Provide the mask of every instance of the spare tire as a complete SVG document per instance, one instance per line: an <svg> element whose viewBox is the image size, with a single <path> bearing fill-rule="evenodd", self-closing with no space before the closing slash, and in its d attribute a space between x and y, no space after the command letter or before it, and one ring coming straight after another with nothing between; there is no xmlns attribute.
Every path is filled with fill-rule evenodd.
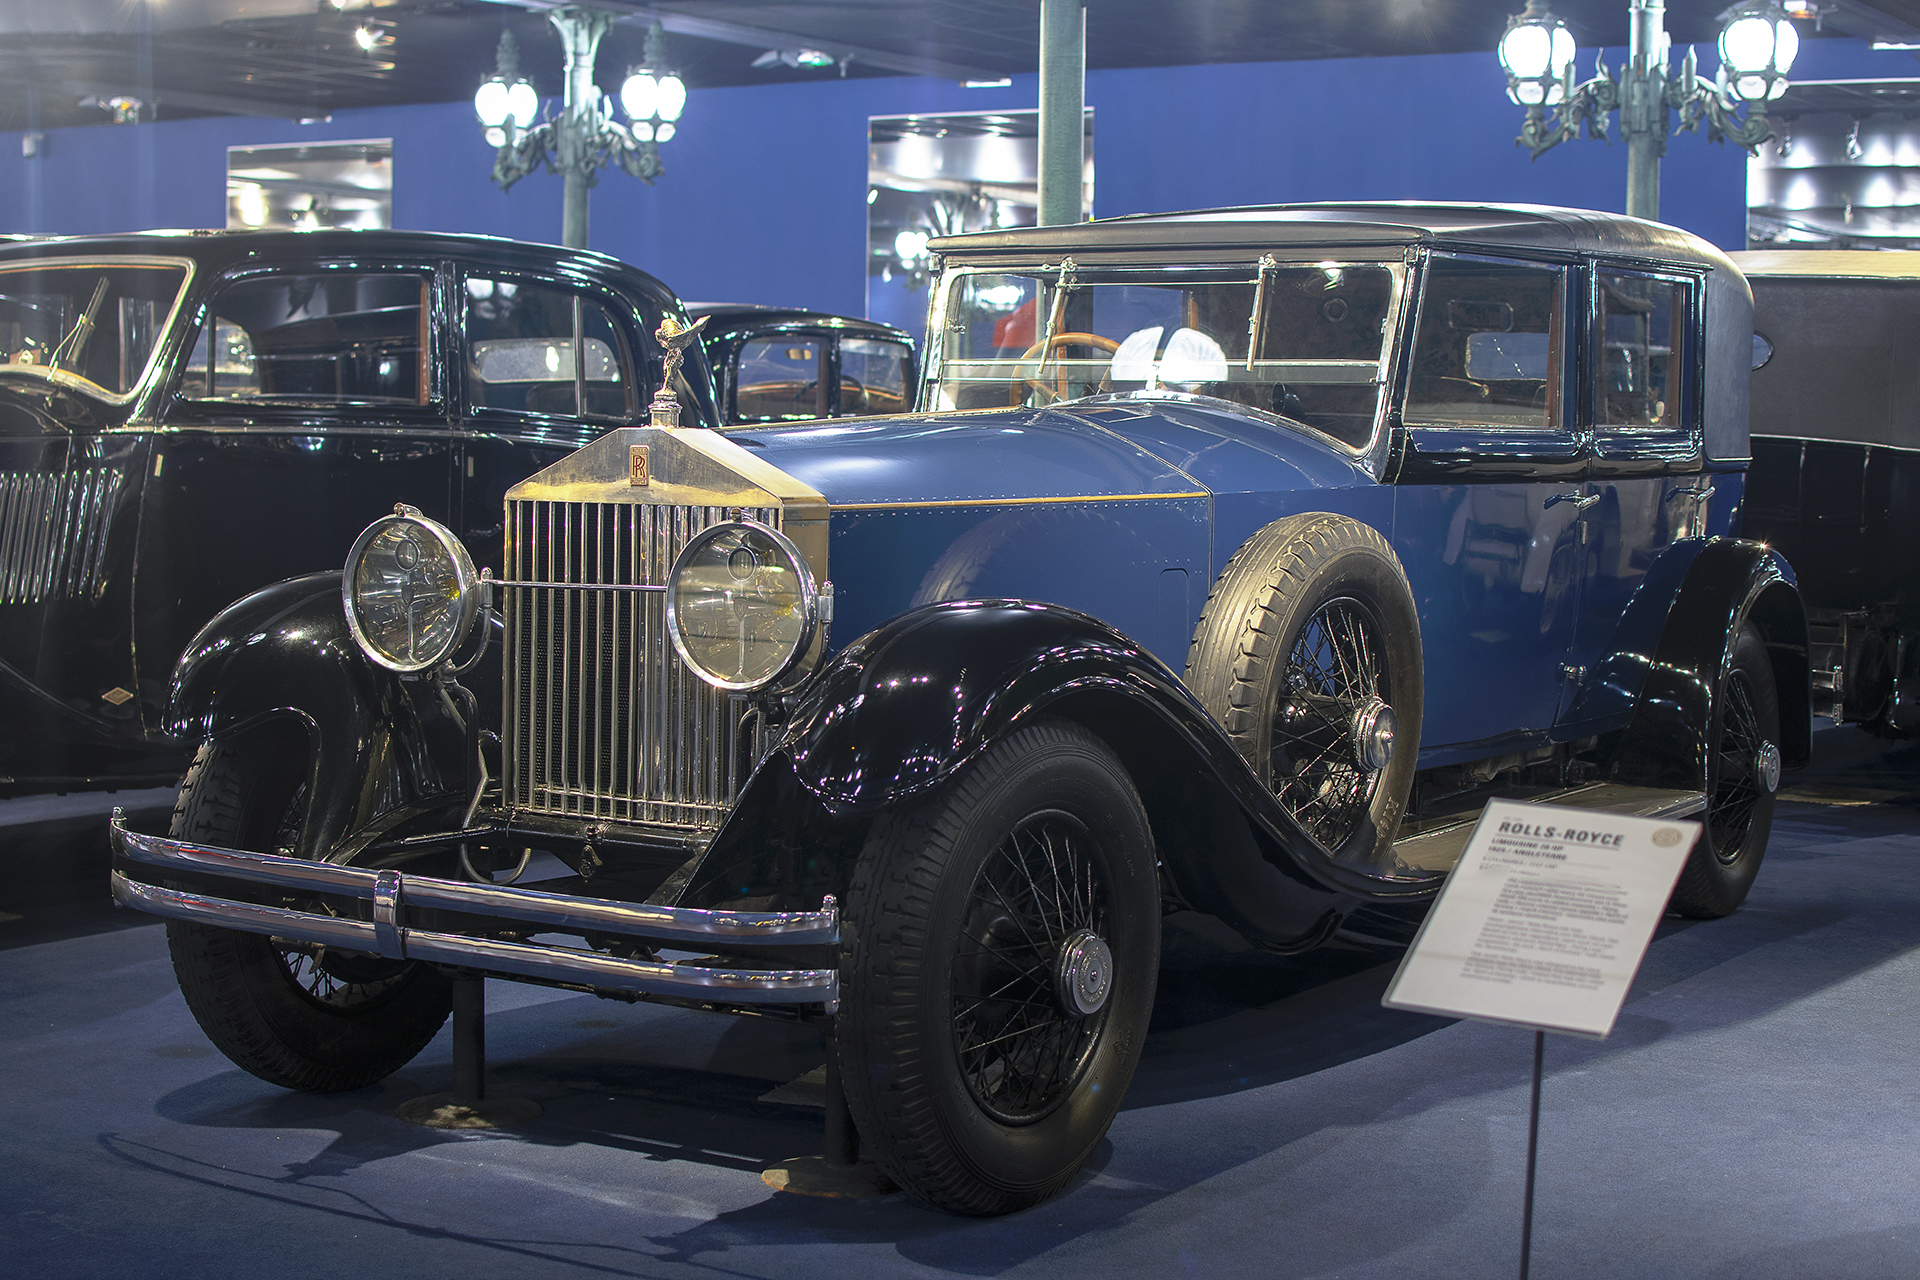
<svg viewBox="0 0 1920 1280"><path fill-rule="evenodd" d="M1328 859L1376 875L1390 873L1392 843L1404 811L1418 757L1423 700L1423 669L1418 616L1405 575L1389 544L1377 531L1346 516L1308 512L1273 522L1245 542L1216 581L1196 630L1187 661L1186 682L1283 806Z"/></svg>

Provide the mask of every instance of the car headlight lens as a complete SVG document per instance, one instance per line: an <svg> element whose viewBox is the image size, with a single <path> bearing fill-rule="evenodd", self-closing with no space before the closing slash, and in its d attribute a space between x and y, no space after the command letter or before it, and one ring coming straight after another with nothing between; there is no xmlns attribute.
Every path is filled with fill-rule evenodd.
<svg viewBox="0 0 1920 1280"><path fill-rule="evenodd" d="M342 585L346 617L354 637L373 662L399 673L417 673L444 661L467 636L480 606L481 584L468 552L449 530L404 504L363 531L348 555Z"/></svg>
<svg viewBox="0 0 1920 1280"><path fill-rule="evenodd" d="M667 591L668 630L677 652L701 679L724 690L747 691L765 687L784 675L812 643L819 616L818 590L802 556L790 540L770 527L748 520L710 526L688 543L674 564Z"/></svg>

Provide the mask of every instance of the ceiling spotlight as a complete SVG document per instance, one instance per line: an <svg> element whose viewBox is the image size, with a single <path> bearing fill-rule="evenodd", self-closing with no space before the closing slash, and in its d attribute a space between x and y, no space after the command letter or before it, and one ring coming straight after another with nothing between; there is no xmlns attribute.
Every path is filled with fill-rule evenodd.
<svg viewBox="0 0 1920 1280"><path fill-rule="evenodd" d="M836 65L837 59L832 55L822 50L807 48L790 49L768 49L755 59L751 65L757 68L763 68L779 65L797 68L820 68Z"/></svg>

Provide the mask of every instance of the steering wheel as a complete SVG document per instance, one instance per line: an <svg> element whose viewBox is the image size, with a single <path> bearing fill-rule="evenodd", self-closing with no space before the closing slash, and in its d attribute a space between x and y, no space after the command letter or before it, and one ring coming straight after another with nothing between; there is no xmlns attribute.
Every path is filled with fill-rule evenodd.
<svg viewBox="0 0 1920 1280"><path fill-rule="evenodd" d="M1083 346L1107 352L1111 356L1121 344L1098 334L1077 331L1055 334L1031 346L1019 357L1022 361L1052 353L1055 348L1069 346ZM1023 384L1049 398L1044 403L1068 398L1070 381L1065 372L1060 371L1054 387L1048 387L1042 378L1025 378ZM1009 405L1017 408L1025 398L1018 383L1009 387ZM1098 390L1111 390L1110 368L1109 375L1102 377Z"/></svg>

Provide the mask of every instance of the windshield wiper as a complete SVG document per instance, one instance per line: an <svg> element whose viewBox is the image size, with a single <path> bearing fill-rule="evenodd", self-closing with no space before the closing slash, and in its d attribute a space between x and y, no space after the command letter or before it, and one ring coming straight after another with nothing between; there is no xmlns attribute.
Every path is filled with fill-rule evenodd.
<svg viewBox="0 0 1920 1280"><path fill-rule="evenodd" d="M96 316L109 286L110 278L104 274L99 279L90 301L83 314L71 329L55 347L48 361L49 372L58 372L64 356L77 363L82 356L94 330Z"/></svg>
<svg viewBox="0 0 1920 1280"><path fill-rule="evenodd" d="M1277 268L1277 260L1270 254L1264 254L1258 262L1256 289L1248 325L1249 342L1245 368L1250 373L1253 369L1263 340L1265 323L1265 299L1269 277Z"/></svg>
<svg viewBox="0 0 1920 1280"><path fill-rule="evenodd" d="M1049 311L1041 348L1041 357L1034 381L1045 383L1047 361L1053 357L1053 338L1063 319L1067 293L1074 283L1077 269L1074 261L1069 255L1061 264L1056 283L1056 293L1053 305Z"/></svg>

